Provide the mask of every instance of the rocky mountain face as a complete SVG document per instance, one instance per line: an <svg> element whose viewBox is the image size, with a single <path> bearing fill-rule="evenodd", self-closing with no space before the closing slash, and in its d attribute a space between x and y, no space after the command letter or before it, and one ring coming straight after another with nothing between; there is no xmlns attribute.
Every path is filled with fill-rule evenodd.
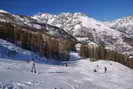
<svg viewBox="0 0 133 89"><path fill-rule="evenodd" d="M74 36L78 41L87 42L93 42L99 44L103 44L105 45L107 49L115 50L122 53L127 54L132 54L133 52L133 37L132 39L133 33L133 17L131 16L127 17L112 21L113 22L105 22L99 21L85 15L86 14L78 13L62 13L58 15L53 15L46 13L47 14L43 13L41 14L37 14L31 17L41 23L47 23L51 25L56 26L63 29L69 33L70 34Z"/></svg>

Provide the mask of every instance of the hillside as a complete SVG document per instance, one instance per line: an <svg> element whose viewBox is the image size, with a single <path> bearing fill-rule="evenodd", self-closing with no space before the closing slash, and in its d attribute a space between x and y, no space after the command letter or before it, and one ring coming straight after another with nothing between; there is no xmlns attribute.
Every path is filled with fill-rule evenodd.
<svg viewBox="0 0 133 89"><path fill-rule="evenodd" d="M79 13L62 13L58 15L54 15L46 13L40 13L42 14L37 14L31 17L41 23L46 23L62 28L70 34L77 38L80 41L86 42L90 42L90 41L94 42L98 44L104 44L108 49L115 50L122 53L127 54L132 54L133 50L132 40L131 38L132 34L131 29L132 31L132 16L126 17L125 18L125 19L128 18L128 22L127 20L120 19L115 21L109 22L105 22L99 21L91 17L86 16L85 14ZM123 30L125 29L125 25L128 30L124 31ZM118 26L116 25L119 24Z"/></svg>
<svg viewBox="0 0 133 89"><path fill-rule="evenodd" d="M52 36L60 37L62 38L74 40L75 42L79 41L80 42L92 42L105 45L107 49L109 49L114 50L127 55L132 55L133 51L132 36L132 16L127 17L118 19L111 22L105 22L99 21L91 17L89 17L82 13L62 13L58 15L54 15L47 13L43 13L34 15L30 17L30 16L17 15L6 11L1 10L0 13L0 21L2 22L16 24L23 27L27 27L33 29L35 29L39 31L43 31L47 33Z"/></svg>
<svg viewBox="0 0 133 89"><path fill-rule="evenodd" d="M14 24L19 26L28 28L33 29L37 31L41 30L48 33L49 35L53 36L62 37L68 39L74 39L74 38L62 29L58 28L59 27L54 26L44 23L40 23L37 21L33 19L29 16L20 15L11 13L3 10L0 10L0 22Z"/></svg>
<svg viewBox="0 0 133 89"><path fill-rule="evenodd" d="M127 16L129 17L125 17L114 20L110 22L105 22L105 24L109 26L109 27L122 33L122 36L121 36L124 42L126 42L128 45L133 46L132 42L133 40L133 29L132 31L133 27L133 16ZM129 49L126 51L130 51L129 52L133 49Z"/></svg>
<svg viewBox="0 0 133 89"><path fill-rule="evenodd" d="M68 60L69 54L69 52L73 49L75 49L74 45L77 41L73 36L69 34L65 31L62 29L55 26L50 25L45 23L40 23L30 17L26 16L19 15L13 14L10 13L5 11L6 12L2 11L0 13L0 38L4 39L5 40L9 41L25 49L27 49L35 52L41 56L49 57L62 60Z"/></svg>

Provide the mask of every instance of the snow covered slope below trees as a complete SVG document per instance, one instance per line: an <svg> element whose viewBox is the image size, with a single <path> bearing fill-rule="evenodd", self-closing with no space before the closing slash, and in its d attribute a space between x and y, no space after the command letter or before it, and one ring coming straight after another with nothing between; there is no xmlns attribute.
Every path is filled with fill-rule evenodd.
<svg viewBox="0 0 133 89"><path fill-rule="evenodd" d="M0 39L0 58L8 58L16 60L26 60L31 59L33 54L36 55L34 53L27 50L21 49L23 48L18 47L15 45L7 41Z"/></svg>
<svg viewBox="0 0 133 89"><path fill-rule="evenodd" d="M42 58L29 51L20 48L4 40L0 40L0 88L7 89L13 88L18 89L55 89L53 88L62 89L132 89L133 85L132 83L133 81L133 70L128 68L125 66L115 62L109 61L98 61L94 62L88 61L91 59L74 60L72 59L75 59L80 58L77 53L71 53L71 60L73 60L73 61L62 62L48 59ZM32 67L32 63L30 62L31 58L33 58L37 59L36 62L37 74L34 74L30 72ZM105 71L104 67L107 67L107 71L108 72L104 73ZM64 63L68 63L68 67L65 66ZM13 53L14 54L10 55L6 55L6 53L8 54ZM16 55L14 55L15 51ZM96 72L94 71L96 68Z"/></svg>

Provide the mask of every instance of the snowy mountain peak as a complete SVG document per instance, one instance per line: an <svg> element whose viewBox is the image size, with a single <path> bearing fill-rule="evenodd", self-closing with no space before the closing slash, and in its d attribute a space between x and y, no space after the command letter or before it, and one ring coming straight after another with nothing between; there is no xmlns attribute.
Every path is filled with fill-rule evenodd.
<svg viewBox="0 0 133 89"><path fill-rule="evenodd" d="M83 37L88 37L88 34L93 34L91 33L95 34L96 32L100 34L103 32L107 33L108 35L119 36L119 32L115 31L116 30L111 29L107 26L101 22L89 17L86 15L82 13L62 13L56 16L49 14L51 15L44 15L46 16L38 15L31 17L35 19L38 21L44 23L42 22L46 23L62 28L72 35L74 35L76 37L82 36ZM109 32L110 30L111 32L111 33ZM109 31L106 30L108 29Z"/></svg>
<svg viewBox="0 0 133 89"><path fill-rule="evenodd" d="M133 16L129 16L125 17L122 17L124 18L117 19L111 22L116 22L114 21L118 22L123 23L133 22Z"/></svg>
<svg viewBox="0 0 133 89"><path fill-rule="evenodd" d="M103 22L110 27L120 27L124 26L131 25L133 24L133 16L126 16L128 17L123 17L112 21L110 22L106 21L108 22Z"/></svg>
<svg viewBox="0 0 133 89"><path fill-rule="evenodd" d="M128 43L130 42L126 42L124 38L123 40L123 37L129 37L128 34L133 37L132 33L133 33L131 30L133 28L129 28L128 32L125 33L128 33L125 35L121 30L117 30L115 27L125 25L121 28L123 29L126 24L126 27L128 22L129 23L130 21L130 24L133 23L132 21L133 17L131 16L127 17L111 22L105 22L99 21L93 18L89 17L86 15L82 13L62 13L58 15L47 14L43 15L36 15L32 16L32 18L37 20L38 22L47 23L51 25L56 26L63 29L68 32L68 33L72 35L80 41L87 42L91 42L91 41L99 44L100 43L102 42L103 43L108 47L106 48L111 48L109 49L115 48L120 52L125 52L129 51L129 50L133 52L133 50L131 50L132 46ZM126 21L127 23L125 23ZM132 27L131 25L130 27Z"/></svg>
<svg viewBox="0 0 133 89"><path fill-rule="evenodd" d="M10 13L4 10L0 9L0 13Z"/></svg>

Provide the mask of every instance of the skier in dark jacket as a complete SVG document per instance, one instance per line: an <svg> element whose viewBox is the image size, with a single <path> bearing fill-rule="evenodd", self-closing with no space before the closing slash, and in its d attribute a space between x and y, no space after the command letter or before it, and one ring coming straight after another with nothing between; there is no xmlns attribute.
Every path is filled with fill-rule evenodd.
<svg viewBox="0 0 133 89"><path fill-rule="evenodd" d="M32 67L31 72L36 73L37 73L35 63L34 59L32 57Z"/></svg>
<svg viewBox="0 0 133 89"><path fill-rule="evenodd" d="M68 67L68 64L66 63L65 62L65 66Z"/></svg>
<svg viewBox="0 0 133 89"><path fill-rule="evenodd" d="M108 72L107 71L107 67L105 65L104 70L105 70L104 73Z"/></svg>

